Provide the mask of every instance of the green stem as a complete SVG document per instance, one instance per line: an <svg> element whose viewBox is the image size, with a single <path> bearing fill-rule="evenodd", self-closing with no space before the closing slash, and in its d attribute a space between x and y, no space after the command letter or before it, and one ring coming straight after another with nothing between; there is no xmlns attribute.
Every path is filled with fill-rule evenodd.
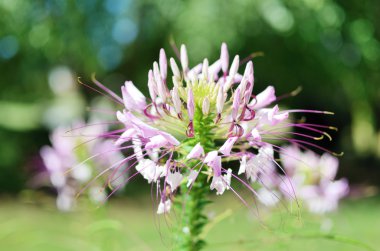
<svg viewBox="0 0 380 251"><path fill-rule="evenodd" d="M190 192L187 192L186 183L181 186L182 193L177 196L176 204L180 218L177 230L176 230L174 244L176 251L197 251L202 249L206 244L204 240L202 240L200 236L205 225L207 224L208 220L207 216L203 212L205 207L209 202L207 196L209 192L209 188L206 184L207 175L200 175L195 182L194 182Z"/></svg>
<svg viewBox="0 0 380 251"><path fill-rule="evenodd" d="M207 244L201 237L204 226L208 223L208 219L204 212L205 206L211 202L207 199L210 189L207 180L208 176L203 173L199 173L197 178L193 184L190 191L186 186L186 183L182 184L180 192L176 197L176 206L179 217L179 223L174 236L174 250L183 251L199 251ZM195 137L187 140L186 144L189 151L198 143L200 143L206 153L215 149L212 131L214 129L215 125L213 121L213 114L206 117L203 116L201 108L197 107L194 118L194 127ZM189 169L195 167L200 161L194 161L188 164ZM199 164L197 170L199 170Z"/></svg>

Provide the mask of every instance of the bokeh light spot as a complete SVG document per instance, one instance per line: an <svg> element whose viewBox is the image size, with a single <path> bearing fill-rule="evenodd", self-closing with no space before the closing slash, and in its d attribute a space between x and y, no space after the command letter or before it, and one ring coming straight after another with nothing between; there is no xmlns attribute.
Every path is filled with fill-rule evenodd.
<svg viewBox="0 0 380 251"><path fill-rule="evenodd" d="M116 68L120 63L122 59L122 51L119 46L111 45L107 45L109 46L103 46L98 53L98 59L100 63L103 67L104 69L109 70Z"/></svg>
<svg viewBox="0 0 380 251"><path fill-rule="evenodd" d="M122 45L129 44L135 40L137 36L138 30L136 23L129 19L124 18L119 20L114 24L112 32L112 35L115 41Z"/></svg>
<svg viewBox="0 0 380 251"><path fill-rule="evenodd" d="M0 57L4 59L9 59L16 55L17 51L18 53L19 46L17 38L13 36L9 35L0 39Z"/></svg>
<svg viewBox="0 0 380 251"><path fill-rule="evenodd" d="M50 31L48 27L44 24L40 24L33 27L29 34L29 41L31 45L35 48L40 48L42 47L49 41L50 37Z"/></svg>
<svg viewBox="0 0 380 251"><path fill-rule="evenodd" d="M132 1L130 0L106 0L104 4L105 9L112 14L121 14L130 8Z"/></svg>
<svg viewBox="0 0 380 251"><path fill-rule="evenodd" d="M262 3L261 7L261 11L264 18L272 28L280 32L286 32L290 31L294 24L294 18L291 12L280 2L276 0L269 0Z"/></svg>

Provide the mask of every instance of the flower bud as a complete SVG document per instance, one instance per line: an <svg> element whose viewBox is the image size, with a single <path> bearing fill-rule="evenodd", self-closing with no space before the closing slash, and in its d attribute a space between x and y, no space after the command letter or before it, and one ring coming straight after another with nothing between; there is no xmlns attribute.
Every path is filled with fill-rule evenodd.
<svg viewBox="0 0 380 251"><path fill-rule="evenodd" d="M208 69L209 63L207 59L208 58L205 58L202 65L202 78L207 80L208 78Z"/></svg>
<svg viewBox="0 0 380 251"><path fill-rule="evenodd" d="M229 76L230 76L234 77L237 72L238 72L239 64L239 56L237 55L235 56L230 68L229 72Z"/></svg>
<svg viewBox="0 0 380 251"><path fill-rule="evenodd" d="M229 56L227 47L226 43L223 43L221 47L221 53L220 58L222 70L224 74L227 74L229 63Z"/></svg>
<svg viewBox="0 0 380 251"><path fill-rule="evenodd" d="M191 88L190 89L189 87L188 92L187 107L189 120L192 121L194 117L194 112L195 108L193 92Z"/></svg>
<svg viewBox="0 0 380 251"><path fill-rule="evenodd" d="M177 114L181 114L181 105L182 105L178 92L178 88L176 87L175 86L171 92L172 98L172 99L174 107L174 109Z"/></svg>
<svg viewBox="0 0 380 251"><path fill-rule="evenodd" d="M159 63L161 74L161 76L165 83L167 76L167 59L164 49L161 49L160 52L159 59Z"/></svg>
<svg viewBox="0 0 380 251"><path fill-rule="evenodd" d="M179 69L174 59L172 58L170 58L170 63L171 69L173 73L173 74L176 78L181 79L181 74Z"/></svg>
<svg viewBox="0 0 380 251"><path fill-rule="evenodd" d="M158 95L162 100L163 104L164 102L165 104L167 95L166 91L166 88L164 83L161 77L160 71L158 66L157 62L154 62L153 67L153 73L156 83L157 83L157 87Z"/></svg>
<svg viewBox="0 0 380 251"><path fill-rule="evenodd" d="M180 50L180 57L182 68L184 72L184 73L188 71L188 57L187 53L186 46L182 44Z"/></svg>
<svg viewBox="0 0 380 251"><path fill-rule="evenodd" d="M158 92L156 83L154 79L153 72L152 70L149 70L148 75L148 88L150 96L153 102L155 102Z"/></svg>
<svg viewBox="0 0 380 251"><path fill-rule="evenodd" d="M233 120L236 121L239 108L240 104L240 96L241 90L239 89L237 89L234 94L233 102L232 111L231 115Z"/></svg>
<svg viewBox="0 0 380 251"><path fill-rule="evenodd" d="M210 106L210 103L208 97L205 97L202 104L202 112L204 115L208 115Z"/></svg>
<svg viewBox="0 0 380 251"><path fill-rule="evenodd" d="M222 112L225 100L225 97L223 85L220 85L219 88L217 97L216 108L218 114L221 114Z"/></svg>

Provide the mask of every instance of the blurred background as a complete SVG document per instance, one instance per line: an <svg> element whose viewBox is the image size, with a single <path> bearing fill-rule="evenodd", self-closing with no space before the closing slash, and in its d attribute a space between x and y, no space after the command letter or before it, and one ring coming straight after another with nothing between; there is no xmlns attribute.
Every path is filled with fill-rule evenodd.
<svg viewBox="0 0 380 251"><path fill-rule="evenodd" d="M39 148L49 143L49 131L59 125L69 124L76 119L88 116L90 106L100 95L78 84L78 76L85 83L91 83L91 74L95 73L99 80L117 93L125 80L131 80L146 94L147 74L153 61L158 59L159 49L164 47L170 56L174 56L169 41L186 44L192 66L206 57L215 61L219 56L221 42L227 42L231 54L247 55L257 53L262 56L254 57L256 94L269 84L275 86L277 95L288 93L301 86L303 90L298 96L283 101L284 105L300 108L334 111L335 116L308 116L310 120L338 127L339 131L333 134L334 140L325 144L328 148L345 154L340 159L339 177L347 177L358 198L375 195L380 183L380 21L380 3L376 0L361 1L349 0L245 0L233 1L203 0L184 1L172 0L83 0L79 1L43 0L34 1L12 0L0 0L0 159L0 193L9 206L3 206L1 215L5 220L9 215L23 214L22 205L11 201L30 196L34 175L40 167ZM370 206L358 209L357 213L364 214L380 204L376 196L366 201ZM354 201L342 210L355 215L353 208L362 201ZM138 183L126 188L125 197L135 194ZM152 224L145 223L160 246L159 236ZM108 228L119 228L118 221L107 222L102 216L93 216L102 218ZM150 250L145 244L141 244L137 233L130 238L141 245L139 250ZM0 229L0 244L13 243L8 237L2 237ZM339 245L330 250L352 250L348 247ZM129 201L130 208L125 210L135 212L137 208ZM74 250L81 245L74 245L61 250ZM149 199L149 185L143 195ZM119 200L115 207L124 207ZM105 240L116 238L112 233ZM371 223L372 219L356 221ZM58 218L57 222L65 223L65 219ZM60 217L49 211L50 217ZM149 203L147 213L151 215ZM120 250L113 247L106 250Z"/></svg>

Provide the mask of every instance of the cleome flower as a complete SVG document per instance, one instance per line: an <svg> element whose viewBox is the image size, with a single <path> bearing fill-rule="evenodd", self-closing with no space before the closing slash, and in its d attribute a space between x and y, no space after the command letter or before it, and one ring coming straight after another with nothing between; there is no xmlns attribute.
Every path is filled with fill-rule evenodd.
<svg viewBox="0 0 380 251"><path fill-rule="evenodd" d="M74 131L64 127L56 128L52 133L50 139L52 146L44 146L40 151L41 156L50 180L51 185L57 190L57 198L56 200L57 208L62 211L70 211L75 207L76 201L76 196L83 191L92 202L96 204L103 203L106 199L107 195L103 185L105 181L92 178L98 173L112 172L114 176L112 186L119 186L126 177L124 156L121 153L119 148L114 145L113 141L109 140L94 140L105 135L106 128L95 123L87 125L82 122L77 122L75 131L81 130L80 135L69 135L68 131ZM81 189L84 187L89 189Z"/></svg>
<svg viewBox="0 0 380 251"><path fill-rule="evenodd" d="M190 69L186 47L183 44L178 52L179 63L173 57L168 60L164 49L160 50L159 59L148 73L148 81L149 97L145 97L130 80L121 87L122 97L109 90L99 82L95 81L96 85L124 107L116 113L118 121L123 124L123 129L109 135L116 139L115 144L121 148L133 148L134 154L125 158L132 164L128 167L136 169L129 179L139 174L151 183L156 185L159 196L158 214L165 213L170 210L175 195L178 190L191 190L195 183L207 186L219 195L228 190L237 193L231 186L231 179L238 180L256 195L249 182L263 182L278 165L273 155L281 149L274 142L285 141L307 147L321 148L306 139L317 140L329 135L320 129L331 127L304 123L294 123L289 120L290 113L329 113L324 111L304 110L281 110L275 102L282 98L276 97L274 86L269 86L259 94L254 91L254 67L250 58L241 60L237 54L230 63L227 45L223 43L219 59L211 64L207 58ZM241 168L235 173L225 163L232 160L241 161ZM301 128L309 132L304 134L292 132L293 127ZM302 139L292 139L292 135L300 136ZM169 75L168 67L172 71Z"/></svg>
<svg viewBox="0 0 380 251"><path fill-rule="evenodd" d="M327 153L320 156L311 151L302 151L295 145L283 148L280 155L283 166L289 178L290 179L284 179L279 185L280 190L287 199L293 200L290 190L291 187L297 191L298 198L305 203L309 211L316 214L322 214L333 211L337 209L339 200L348 194L349 188L347 180L344 178L338 180L334 180L337 173L339 164L338 159Z"/></svg>

